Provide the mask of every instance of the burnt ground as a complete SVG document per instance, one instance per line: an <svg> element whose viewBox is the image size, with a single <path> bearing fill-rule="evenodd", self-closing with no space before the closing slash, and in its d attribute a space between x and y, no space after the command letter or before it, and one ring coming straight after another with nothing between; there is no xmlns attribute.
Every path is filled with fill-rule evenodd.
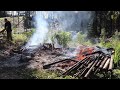
<svg viewBox="0 0 120 90"><path fill-rule="evenodd" d="M11 49L13 49L15 47L14 44L10 44L5 41L1 40L0 45L0 79L20 79L24 77L20 77L23 75L19 75L21 74L17 72L23 71L21 70L25 68L21 66L23 65L18 64L17 61L19 57L18 55L11 56L10 53Z"/></svg>
<svg viewBox="0 0 120 90"><path fill-rule="evenodd" d="M15 45L14 44L10 44L5 42L4 43L3 45L3 41L1 45L0 43L0 79L25 79L29 78L28 79L32 77L28 77L31 75L26 75L30 73L26 73L33 69L34 71L34 69L43 70L43 65L56 61L66 58L66 57L59 55L60 52L58 51L59 52L52 51L52 52L49 50L41 50L36 54L34 58L32 58L32 60L25 62L20 62L21 54L11 52L11 50L15 48ZM61 72L62 72L65 70L60 68L61 67L54 68L54 66L49 69L51 71L55 71L56 69L60 71Z"/></svg>
<svg viewBox="0 0 120 90"><path fill-rule="evenodd" d="M32 75L32 70L40 70L42 71L46 69L43 69L43 65L44 65L57 61L62 60L67 58L71 58L70 57L66 57L60 50L52 50L54 51L48 50L44 50L38 49L37 53L33 56L36 56L34 57L30 60L25 62L26 61L22 62L21 61L21 56L22 54L12 52L12 50L18 47L20 45L16 44L18 45L12 44L10 44L5 41L0 44L0 79L37 79L33 76ZM45 70L50 71L58 71L60 74L64 72L69 68L70 68L69 64L70 65L72 66L75 63L72 63L72 65L71 64L71 62L67 62L66 65L64 64L66 63L58 64L51 66L51 68ZM67 66L66 66L67 64L69 65ZM101 77L103 77L102 75ZM99 78L98 76L97 78Z"/></svg>

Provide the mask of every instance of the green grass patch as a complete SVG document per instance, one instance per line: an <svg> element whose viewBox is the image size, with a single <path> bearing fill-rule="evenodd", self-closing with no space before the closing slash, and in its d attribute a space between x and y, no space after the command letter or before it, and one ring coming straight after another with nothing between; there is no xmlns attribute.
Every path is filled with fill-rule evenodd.
<svg viewBox="0 0 120 90"><path fill-rule="evenodd" d="M76 79L74 77L70 76L63 77L56 72L44 70L39 70L35 69L33 70L27 70L25 74L24 72L24 76L26 76L26 78L39 79Z"/></svg>
<svg viewBox="0 0 120 90"><path fill-rule="evenodd" d="M23 32L24 36L25 34L27 38L30 38L33 34L35 31L35 29L33 27L32 30L27 32Z"/></svg>
<svg viewBox="0 0 120 90"><path fill-rule="evenodd" d="M50 71L40 70L42 71L38 70L36 70L32 72L34 73L31 75L37 79L73 79L73 77L69 76L63 77L58 74L58 73Z"/></svg>
<svg viewBox="0 0 120 90"><path fill-rule="evenodd" d="M120 79L120 69L117 69L113 70L113 75L115 79Z"/></svg>
<svg viewBox="0 0 120 90"><path fill-rule="evenodd" d="M104 39L101 39L101 45L104 47L110 48L114 48L115 49L114 62L117 63L120 59L120 33L116 32L116 34L111 38L109 38L111 39L107 42L106 43Z"/></svg>
<svg viewBox="0 0 120 90"><path fill-rule="evenodd" d="M16 43L21 42L22 43L26 42L28 38L27 37L26 35L22 34L13 34L13 42Z"/></svg>

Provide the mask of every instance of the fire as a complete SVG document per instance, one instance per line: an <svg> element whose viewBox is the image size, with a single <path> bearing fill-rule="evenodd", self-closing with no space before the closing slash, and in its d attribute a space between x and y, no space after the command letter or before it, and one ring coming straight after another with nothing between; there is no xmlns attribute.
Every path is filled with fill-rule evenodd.
<svg viewBox="0 0 120 90"><path fill-rule="evenodd" d="M90 47L86 46L88 47L84 46L80 46L79 49L78 54L77 52L76 60L82 60L86 58L86 56L84 55L89 54L93 53L94 49L94 47Z"/></svg>

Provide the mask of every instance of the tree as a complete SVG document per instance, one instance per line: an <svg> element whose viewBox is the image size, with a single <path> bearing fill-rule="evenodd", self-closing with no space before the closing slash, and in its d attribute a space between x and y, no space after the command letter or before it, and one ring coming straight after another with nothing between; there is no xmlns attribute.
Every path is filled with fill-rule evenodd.
<svg viewBox="0 0 120 90"><path fill-rule="evenodd" d="M0 17L4 17L8 16L7 12L5 11L0 11Z"/></svg>
<svg viewBox="0 0 120 90"><path fill-rule="evenodd" d="M95 11L94 16L92 27L90 31L91 36L90 34L90 36L95 37L100 37L101 35L101 31L104 30L105 32L105 36L108 38L112 37L116 31L116 30L120 32L120 11Z"/></svg>

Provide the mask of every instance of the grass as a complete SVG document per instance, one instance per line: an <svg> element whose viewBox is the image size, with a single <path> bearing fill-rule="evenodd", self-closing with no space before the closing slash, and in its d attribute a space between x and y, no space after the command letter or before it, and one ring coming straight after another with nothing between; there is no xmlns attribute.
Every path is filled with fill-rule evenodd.
<svg viewBox="0 0 120 90"><path fill-rule="evenodd" d="M32 27L31 31L23 32L23 33L28 39L32 36L35 31L34 27L33 29Z"/></svg>
<svg viewBox="0 0 120 90"><path fill-rule="evenodd" d="M101 46L109 48L114 48L115 49L114 62L117 63L118 63L119 60L120 62L120 33L116 32L114 36L111 38L110 39L108 42L105 42L105 40L101 39L101 44L100 42Z"/></svg>
<svg viewBox="0 0 120 90"><path fill-rule="evenodd" d="M22 34L13 34L13 42L15 43L22 42L20 43L26 42L28 38L27 37L26 35Z"/></svg>
<svg viewBox="0 0 120 90"><path fill-rule="evenodd" d="M117 69L113 70L113 78L116 79L120 79L120 69Z"/></svg>
<svg viewBox="0 0 120 90"><path fill-rule="evenodd" d="M35 31L35 29L33 29L30 31L19 34L15 33L14 32L12 36L13 38L13 43L16 44L20 44L21 45L29 40L29 39Z"/></svg>
<svg viewBox="0 0 120 90"><path fill-rule="evenodd" d="M70 76L63 77L56 72L49 71L45 70L36 70L38 69L30 70L30 69L25 71L24 70L23 75L27 77L25 78L39 79L76 79L74 77Z"/></svg>

